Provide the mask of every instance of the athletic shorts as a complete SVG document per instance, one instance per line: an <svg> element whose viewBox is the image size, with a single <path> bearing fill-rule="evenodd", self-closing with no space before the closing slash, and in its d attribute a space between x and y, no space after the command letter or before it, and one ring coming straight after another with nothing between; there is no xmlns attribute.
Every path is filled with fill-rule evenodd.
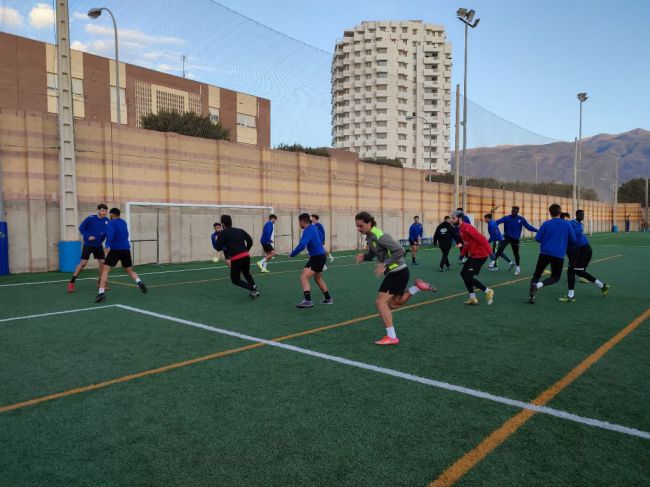
<svg viewBox="0 0 650 487"><path fill-rule="evenodd" d="M268 243L269 244L262 244L262 247L265 253L269 253L275 250L272 244Z"/></svg>
<svg viewBox="0 0 650 487"><path fill-rule="evenodd" d="M573 250L569 257L569 262L571 267L575 269L586 269L591 261L592 255L592 249L589 244L586 245Z"/></svg>
<svg viewBox="0 0 650 487"><path fill-rule="evenodd" d="M82 248L81 259L84 260L89 260L91 255L97 260L105 260L105 254L103 246L92 246L84 244Z"/></svg>
<svg viewBox="0 0 650 487"><path fill-rule="evenodd" d="M409 238L409 244L412 246L418 246L419 244L417 240L410 240Z"/></svg>
<svg viewBox="0 0 650 487"><path fill-rule="evenodd" d="M379 288L379 292L385 292L394 295L402 295L405 291L408 285L410 275L408 267L404 269L387 274Z"/></svg>
<svg viewBox="0 0 650 487"><path fill-rule="evenodd" d="M111 249L108 253L105 260L105 265L108 265L110 267L115 267L119 261L123 268L128 268L133 266L131 254L130 250L115 250Z"/></svg>
<svg viewBox="0 0 650 487"><path fill-rule="evenodd" d="M308 268L317 273L322 272L326 263L326 254L321 254L323 255L311 256L307 262L304 267Z"/></svg>

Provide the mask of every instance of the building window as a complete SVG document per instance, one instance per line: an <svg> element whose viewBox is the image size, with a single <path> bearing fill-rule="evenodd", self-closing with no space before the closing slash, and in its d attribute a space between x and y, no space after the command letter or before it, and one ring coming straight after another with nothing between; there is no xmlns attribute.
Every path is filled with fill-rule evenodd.
<svg viewBox="0 0 650 487"><path fill-rule="evenodd" d="M216 125L219 121L219 108L211 107L208 108L209 117L210 121Z"/></svg>
<svg viewBox="0 0 650 487"><path fill-rule="evenodd" d="M240 126L250 128L256 128L256 118L253 116L240 113L237 113L237 125Z"/></svg>

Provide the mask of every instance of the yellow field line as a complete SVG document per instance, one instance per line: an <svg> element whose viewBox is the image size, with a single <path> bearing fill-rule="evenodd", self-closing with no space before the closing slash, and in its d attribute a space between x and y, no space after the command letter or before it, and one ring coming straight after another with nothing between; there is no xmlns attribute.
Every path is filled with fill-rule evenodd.
<svg viewBox="0 0 650 487"><path fill-rule="evenodd" d="M265 346L262 342L215 353L176 363L124 376L99 383L72 389L49 395L1 407L0 413L6 412L41 403L69 396L104 388L112 385L126 382L143 377L156 374L202 362ZM379 313L374 313L341 322L283 336L271 340L279 342L345 326L357 323L378 317ZM393 312L401 311L448 300L465 295L466 291L401 307ZM529 276L507 281L491 286L498 287L516 283L531 278ZM621 255L616 255L594 261L594 263L618 257Z"/></svg>
<svg viewBox="0 0 650 487"><path fill-rule="evenodd" d="M513 434L531 418L537 412L530 410L523 410L508 420L480 443L443 472L436 480L429 484L429 487L446 487L454 484ZM531 403L540 406L544 406L589 369L594 364L599 360L611 349L650 317L650 308L649 308L616 334L562 378L534 399Z"/></svg>

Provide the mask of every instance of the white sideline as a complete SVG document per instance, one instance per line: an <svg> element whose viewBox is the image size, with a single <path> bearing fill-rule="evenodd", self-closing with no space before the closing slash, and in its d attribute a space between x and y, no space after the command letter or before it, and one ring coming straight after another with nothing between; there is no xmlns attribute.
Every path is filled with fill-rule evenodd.
<svg viewBox="0 0 650 487"><path fill-rule="evenodd" d="M92 311L105 308L114 307L118 305L112 304L107 305L103 305L85 308L81 308L69 310L39 314L30 315L15 317L0 319L0 323L5 322L36 318L48 317L51 316L67 314L88 311Z"/></svg>
<svg viewBox="0 0 650 487"><path fill-rule="evenodd" d="M282 343L255 337L183 319L121 304L116 304L115 307L210 331L216 333L287 350L358 368L375 372L462 394L548 415L585 425L650 440L650 432L645 431L574 414L561 410L512 399L465 387L422 377L389 369L314 351Z"/></svg>
<svg viewBox="0 0 650 487"><path fill-rule="evenodd" d="M220 269L228 268L224 265L212 265L212 266L196 268L146 272L138 272L139 276L175 273ZM47 284L69 282L70 279L63 279L59 280L41 281L17 283L4 284L0 284L0 288L5 287L23 286ZM294 262L306 262L308 259L292 259L290 260L284 260L273 262L273 265ZM122 278L131 278L125 274L123 275L115 275L110 277L110 280ZM82 278L78 278L77 281L90 280L97 280L97 277L86 277ZM343 258L353 256L354 254L335 256L335 258Z"/></svg>

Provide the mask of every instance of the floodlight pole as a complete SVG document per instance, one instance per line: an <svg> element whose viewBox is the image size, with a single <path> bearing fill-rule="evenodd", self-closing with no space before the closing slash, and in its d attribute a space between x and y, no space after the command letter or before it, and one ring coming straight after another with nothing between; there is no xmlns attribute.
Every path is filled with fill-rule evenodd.
<svg viewBox="0 0 650 487"><path fill-rule="evenodd" d="M460 140L459 136L460 130L460 110L459 106L460 100L460 85L456 84L456 103L455 138L455 150L454 155L455 159L454 180L454 201L453 205L455 209L459 207L459 183L460 179L459 156L460 158L459 147Z"/></svg>
<svg viewBox="0 0 650 487"><path fill-rule="evenodd" d="M465 22L464 37L465 41L464 50L464 76L463 99L463 136L462 159L462 202L461 207L466 208L467 206L467 191L466 187L467 181L467 168L466 157L467 135L467 75L468 53L468 24Z"/></svg>
<svg viewBox="0 0 650 487"><path fill-rule="evenodd" d="M110 9L103 7L99 8L94 8L88 11L88 16L94 19L98 18L101 14L101 11L106 11L111 17L114 29L115 55L115 66L116 88L116 120L118 125L121 125L121 114L120 91L119 62L118 39L118 31L115 18Z"/></svg>

